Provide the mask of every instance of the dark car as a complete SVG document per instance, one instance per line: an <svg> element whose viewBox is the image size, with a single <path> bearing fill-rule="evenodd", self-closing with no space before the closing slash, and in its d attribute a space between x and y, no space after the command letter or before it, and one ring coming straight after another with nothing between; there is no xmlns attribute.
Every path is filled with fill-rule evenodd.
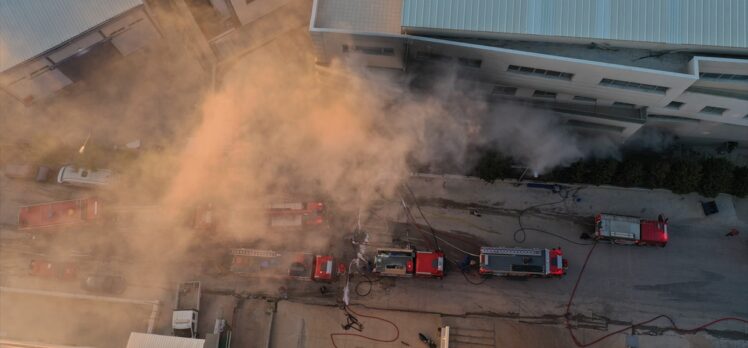
<svg viewBox="0 0 748 348"><path fill-rule="evenodd" d="M87 291L96 293L107 294L120 294L124 292L126 288L126 282L124 278L118 275L98 274L93 274L84 278L82 282L82 288Z"/></svg>

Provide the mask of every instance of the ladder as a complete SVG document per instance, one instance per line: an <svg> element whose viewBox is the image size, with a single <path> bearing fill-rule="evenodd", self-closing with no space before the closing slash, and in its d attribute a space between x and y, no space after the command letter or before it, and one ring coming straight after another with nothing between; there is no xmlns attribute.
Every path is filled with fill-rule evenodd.
<svg viewBox="0 0 748 348"><path fill-rule="evenodd" d="M268 258L277 257L281 256L281 254L274 251L264 250L246 249L241 248L237 249L231 249L231 256L241 256L260 257L264 257Z"/></svg>

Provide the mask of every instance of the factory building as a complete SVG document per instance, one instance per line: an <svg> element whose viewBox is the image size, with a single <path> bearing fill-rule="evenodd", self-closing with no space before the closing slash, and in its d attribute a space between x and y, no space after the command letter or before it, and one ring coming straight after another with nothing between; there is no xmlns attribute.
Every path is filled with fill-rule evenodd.
<svg viewBox="0 0 748 348"><path fill-rule="evenodd" d="M310 29L319 65L338 58L355 57L371 67L415 71L424 66L447 66L456 70L460 80L469 81L496 102L515 100L534 108L550 110L568 125L577 129L605 133L624 141L644 127L656 127L697 142L712 143L726 141L748 142L748 2L740 0L577 0L555 1L527 0L314 0Z"/></svg>
<svg viewBox="0 0 748 348"><path fill-rule="evenodd" d="M132 54L161 36L142 0L91 0L87 1L51 0L38 1L18 0L4 0L0 4L0 89L22 103L31 104L83 79L104 62Z"/></svg>

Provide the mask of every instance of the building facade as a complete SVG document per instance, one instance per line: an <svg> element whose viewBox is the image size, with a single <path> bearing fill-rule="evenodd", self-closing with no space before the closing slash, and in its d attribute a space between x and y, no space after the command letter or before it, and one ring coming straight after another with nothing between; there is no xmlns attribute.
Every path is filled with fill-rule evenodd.
<svg viewBox="0 0 748 348"><path fill-rule="evenodd" d="M685 1L653 0L578 0L556 1L521 0L314 0L310 31L319 63L324 64L334 59L355 56L371 67L413 70L423 65L444 64L457 69L460 76L481 85L484 92L497 100L519 100L533 107L552 110L570 127L603 132L624 141L643 127L656 127L698 142L736 141L745 144L748 140L748 2L736 0L691 0Z"/></svg>
<svg viewBox="0 0 748 348"><path fill-rule="evenodd" d="M22 103L29 104L53 94L67 86L85 78L86 73L96 68L98 62L132 54L161 36L142 0L114 0L80 1L52 0L38 1L10 0L0 3L0 22L4 26L0 32L0 89Z"/></svg>

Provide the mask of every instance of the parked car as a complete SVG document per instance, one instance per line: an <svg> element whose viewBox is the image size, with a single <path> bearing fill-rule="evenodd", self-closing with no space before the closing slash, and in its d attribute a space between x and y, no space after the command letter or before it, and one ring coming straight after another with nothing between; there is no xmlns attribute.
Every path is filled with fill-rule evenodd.
<svg viewBox="0 0 748 348"><path fill-rule="evenodd" d="M87 187L96 186L100 186L109 184L112 173L110 170L106 169L92 170L84 168L78 168L72 165L68 165L62 167L58 173L57 182L61 184L65 184L73 186Z"/></svg>
<svg viewBox="0 0 748 348"><path fill-rule="evenodd" d="M77 274L77 267L75 264L67 262L61 262L57 263L39 259L35 259L30 261L30 275L48 278L53 278L65 280L71 280L76 278Z"/></svg>
<svg viewBox="0 0 748 348"><path fill-rule="evenodd" d="M105 274L93 274L84 278L82 282L82 288L87 291L95 293L108 294L120 294L124 292L126 288L126 281L122 276Z"/></svg>
<svg viewBox="0 0 748 348"><path fill-rule="evenodd" d="M48 167L29 164L8 164L3 167L3 171L6 177L14 179L19 179L34 180L38 182L45 182L49 179L50 173L53 171Z"/></svg>

